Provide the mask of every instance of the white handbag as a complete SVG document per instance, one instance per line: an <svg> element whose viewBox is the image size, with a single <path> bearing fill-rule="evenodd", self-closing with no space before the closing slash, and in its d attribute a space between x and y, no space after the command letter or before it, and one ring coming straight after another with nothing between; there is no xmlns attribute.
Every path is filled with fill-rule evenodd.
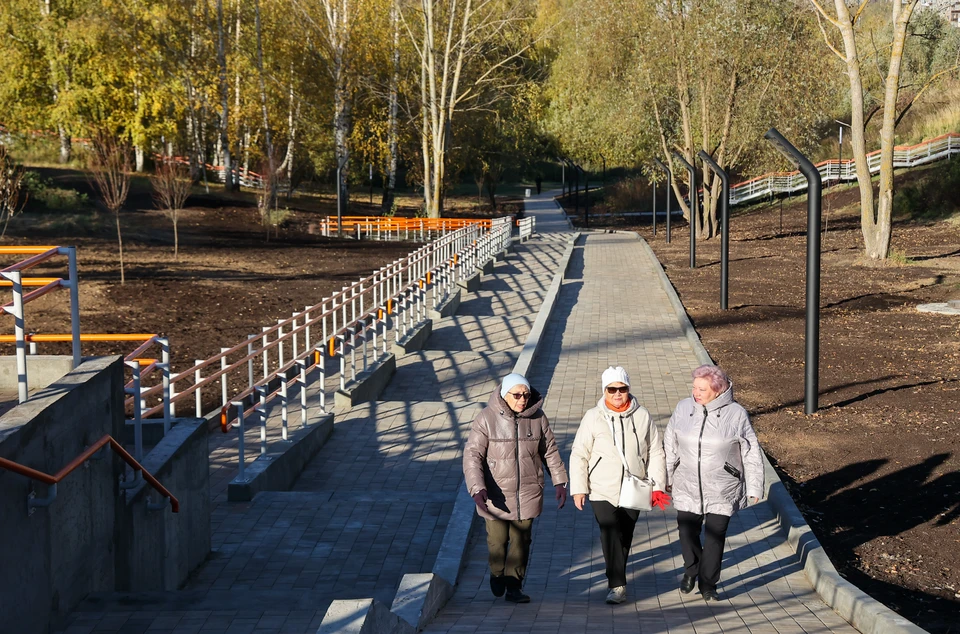
<svg viewBox="0 0 960 634"><path fill-rule="evenodd" d="M612 422L608 420L614 443L624 468L625 473L622 480L618 506L622 508L644 511L652 510L653 481L633 475L630 471L621 448L617 445L616 438Z"/></svg>

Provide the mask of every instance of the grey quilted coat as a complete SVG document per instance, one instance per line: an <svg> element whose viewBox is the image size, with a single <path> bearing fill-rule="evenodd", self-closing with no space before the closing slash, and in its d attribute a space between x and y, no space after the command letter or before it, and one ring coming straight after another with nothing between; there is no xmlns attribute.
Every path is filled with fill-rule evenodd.
<svg viewBox="0 0 960 634"><path fill-rule="evenodd" d="M501 396L498 388L491 394L487 406L475 417L463 454L463 471L468 492L471 496L486 488L488 499L485 512L478 509L478 515L487 519L519 520L535 518L540 515L543 506L544 468L545 462L554 485L567 484L567 473L547 418L541 408L543 400L540 394L532 389L528 407L518 414L513 412Z"/></svg>
<svg viewBox="0 0 960 634"><path fill-rule="evenodd" d="M692 398L683 399L677 406L666 428L664 441L669 481L672 487L672 503L677 510L701 514L709 513L729 516L747 505L747 497L762 498L764 489L764 470L761 450L745 409L734 401L732 383L727 390L705 405L700 405Z"/></svg>

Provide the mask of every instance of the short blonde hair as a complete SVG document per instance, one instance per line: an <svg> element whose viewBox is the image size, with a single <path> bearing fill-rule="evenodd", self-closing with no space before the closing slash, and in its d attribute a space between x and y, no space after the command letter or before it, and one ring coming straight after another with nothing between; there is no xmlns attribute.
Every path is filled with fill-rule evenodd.
<svg viewBox="0 0 960 634"><path fill-rule="evenodd" d="M714 365L706 364L698 367L691 373L694 380L698 378L706 378L710 383L711 389L717 393L721 393L727 390L730 385L730 381L727 375L722 369Z"/></svg>

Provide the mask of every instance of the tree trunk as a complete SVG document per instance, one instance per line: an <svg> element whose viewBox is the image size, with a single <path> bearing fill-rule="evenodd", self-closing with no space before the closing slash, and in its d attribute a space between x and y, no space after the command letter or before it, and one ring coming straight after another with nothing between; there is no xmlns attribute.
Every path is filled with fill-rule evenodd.
<svg viewBox="0 0 960 634"><path fill-rule="evenodd" d="M227 70L223 20L223 0L217 0L217 30L218 34L217 47L217 60L219 68L219 84L221 103L219 143L224 171L224 188L226 192L234 191L234 184L231 155L229 141L229 90L227 76Z"/></svg>
<svg viewBox="0 0 960 634"><path fill-rule="evenodd" d="M120 213L118 208L115 212L115 220L118 239L120 269L121 277L121 285L125 284L125 275L123 251L123 247L120 222Z"/></svg>
<svg viewBox="0 0 960 634"><path fill-rule="evenodd" d="M880 135L881 145L881 155L879 188L876 215L871 214L868 222L861 222L866 254L870 259L879 260L886 259L889 253L890 242L892 233L892 212L894 189L894 133L897 117L896 107L899 94L901 68L904 48L907 35L907 26L917 2L913 1L902 7L898 1L893 2L893 38L885 88L883 116Z"/></svg>
<svg viewBox="0 0 960 634"><path fill-rule="evenodd" d="M268 115L263 62L262 33L260 13L260 0L254 0L257 55L257 68L258 72L262 115L264 127L268 167L270 174L268 181L270 190L268 193L269 207L274 207L276 203L274 156L271 133Z"/></svg>
<svg viewBox="0 0 960 634"><path fill-rule="evenodd" d="M72 157L72 147L71 138L65 127L62 125L57 125L60 144L59 163L64 164L69 163Z"/></svg>
<svg viewBox="0 0 960 634"><path fill-rule="evenodd" d="M145 160L145 153L143 147L139 145L134 146L135 162L135 171L139 173L143 172Z"/></svg>
<svg viewBox="0 0 960 634"><path fill-rule="evenodd" d="M851 111L851 144L860 194L861 218L861 227L872 226L874 222L874 196L866 153L863 88L859 56L853 22L844 0L835 0L839 27L844 46L844 52L850 89ZM868 239L865 232L864 237Z"/></svg>
<svg viewBox="0 0 960 634"><path fill-rule="evenodd" d="M392 210L396 183L397 160L398 146L398 95L400 54L399 39L400 30L399 25L397 0L392 0L391 5L391 24L393 35L392 71L389 89L388 149L386 181L381 204L381 214L387 214Z"/></svg>

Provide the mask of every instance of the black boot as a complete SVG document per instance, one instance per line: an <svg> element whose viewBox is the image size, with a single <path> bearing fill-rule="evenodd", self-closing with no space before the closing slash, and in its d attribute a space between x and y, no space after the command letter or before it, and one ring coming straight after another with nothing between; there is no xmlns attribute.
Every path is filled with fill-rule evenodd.
<svg viewBox="0 0 960 634"><path fill-rule="evenodd" d="M499 597L503 596L506 588L505 579L504 575L496 575L490 574L490 589L495 597Z"/></svg>
<svg viewBox="0 0 960 634"><path fill-rule="evenodd" d="M514 603L530 603L530 597L522 592L522 581L514 577L506 576L504 578L506 585L506 595L505 600Z"/></svg>

